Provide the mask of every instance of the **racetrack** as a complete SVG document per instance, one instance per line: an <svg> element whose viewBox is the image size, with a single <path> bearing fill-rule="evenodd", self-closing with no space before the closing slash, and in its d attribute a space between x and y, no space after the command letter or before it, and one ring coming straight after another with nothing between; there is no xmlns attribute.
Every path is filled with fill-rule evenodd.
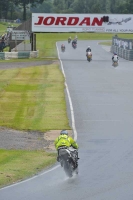
<svg viewBox="0 0 133 200"><path fill-rule="evenodd" d="M102 46L98 45L98 41L78 41L77 49L73 49L69 43L65 42L66 48L66 52L60 52L60 56L63 64L66 80L69 90L74 110L75 123L79 147L79 175L70 179L66 177L64 172L58 164L53 168L33 178L11 186L4 188L0 190L0 200L65 200L69 199L78 200L132 200L133 198L133 144L133 90L133 66L132 62L121 59L118 68L113 68L111 61L112 54L104 49ZM92 50L93 59L90 63L86 60L85 51L88 45L90 45ZM69 105L67 101L68 109L68 114L71 122L71 120ZM58 42L59 51L62 42Z"/></svg>

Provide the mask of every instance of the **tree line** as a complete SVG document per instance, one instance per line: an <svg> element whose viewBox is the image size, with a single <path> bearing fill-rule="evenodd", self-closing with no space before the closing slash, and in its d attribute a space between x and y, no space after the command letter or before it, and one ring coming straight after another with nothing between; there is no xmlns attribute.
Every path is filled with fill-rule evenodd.
<svg viewBox="0 0 133 200"><path fill-rule="evenodd" d="M0 18L9 19L16 19L18 18L22 20L25 20L31 17L31 13L33 12L38 13L95 13L116 14L133 14L133 0L0 0Z"/></svg>

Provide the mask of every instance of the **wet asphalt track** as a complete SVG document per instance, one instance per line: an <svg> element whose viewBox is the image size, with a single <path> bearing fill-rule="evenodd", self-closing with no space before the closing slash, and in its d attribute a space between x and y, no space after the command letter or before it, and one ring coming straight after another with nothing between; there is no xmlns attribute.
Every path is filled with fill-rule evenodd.
<svg viewBox="0 0 133 200"><path fill-rule="evenodd" d="M0 190L0 200L66 200L70 199L75 200L133 200L133 63L120 58L120 63L117 68L111 67L111 58L112 54L100 46L94 41L89 42L85 41L78 41L78 45L77 49L73 49L70 44L65 43L66 45L66 53L59 52L62 60L68 86L73 104L76 127L78 135L78 142L80 147L79 152L79 175L70 179L66 177L64 172L58 164L51 171L47 171L29 180L23 182ZM90 45L93 53L93 61L89 63L86 61L85 50L88 45ZM59 41L58 46L60 47L61 43ZM67 113L70 115L69 108Z"/></svg>

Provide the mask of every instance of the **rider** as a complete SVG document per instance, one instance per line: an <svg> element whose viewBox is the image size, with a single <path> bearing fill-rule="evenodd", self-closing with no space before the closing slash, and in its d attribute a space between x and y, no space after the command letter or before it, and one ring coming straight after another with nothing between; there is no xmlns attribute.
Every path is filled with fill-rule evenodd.
<svg viewBox="0 0 133 200"><path fill-rule="evenodd" d="M87 53L90 52L91 52L91 51L91 47L89 45L86 50L86 55L87 57ZM92 57L92 53L91 53L91 57Z"/></svg>
<svg viewBox="0 0 133 200"><path fill-rule="evenodd" d="M89 45L86 50L86 52L91 52L91 49Z"/></svg>
<svg viewBox="0 0 133 200"><path fill-rule="evenodd" d="M64 48L65 50L65 45L63 44L62 43L61 48L62 50Z"/></svg>
<svg viewBox="0 0 133 200"><path fill-rule="evenodd" d="M78 38L77 36L77 34L74 39L77 43Z"/></svg>
<svg viewBox="0 0 133 200"><path fill-rule="evenodd" d="M114 56L113 54L112 58L113 63L114 61L118 62L119 59L117 53L114 52Z"/></svg>
<svg viewBox="0 0 133 200"><path fill-rule="evenodd" d="M71 35L68 39L68 42L71 41Z"/></svg>
<svg viewBox="0 0 133 200"><path fill-rule="evenodd" d="M78 148L79 148L77 143L76 142L72 137L68 136L68 134L67 130L63 130L60 132L60 136L57 137L54 142L55 146L55 147L59 154L59 148L62 147L73 147L73 148L78 150ZM57 160L59 163L59 157L58 155ZM76 152L77 154L77 159L78 157L78 152Z"/></svg>

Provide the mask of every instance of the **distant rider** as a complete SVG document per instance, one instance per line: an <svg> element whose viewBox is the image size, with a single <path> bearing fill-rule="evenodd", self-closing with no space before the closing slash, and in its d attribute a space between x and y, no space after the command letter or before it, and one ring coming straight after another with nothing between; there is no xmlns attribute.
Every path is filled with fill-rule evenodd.
<svg viewBox="0 0 133 200"><path fill-rule="evenodd" d="M68 39L68 43L72 42L71 41L71 35Z"/></svg>
<svg viewBox="0 0 133 200"><path fill-rule="evenodd" d="M86 50L86 57L88 54L88 52L91 52L91 47L89 45ZM92 52L91 54L91 60L92 58Z"/></svg>
<svg viewBox="0 0 133 200"><path fill-rule="evenodd" d="M55 147L59 154L59 149L62 147L68 147L66 148L72 147L73 147L73 148L78 150L78 145L74 139L72 137L68 136L68 134L67 130L63 130L60 132L60 136L57 137L54 142L55 146ZM59 157L58 155L57 160L59 163ZM77 157L78 159L78 153L76 150ZM78 163L76 163L77 165L78 167Z"/></svg>
<svg viewBox="0 0 133 200"><path fill-rule="evenodd" d="M114 52L114 55L112 57L112 61L114 62L118 62L119 60L117 53Z"/></svg>
<svg viewBox="0 0 133 200"><path fill-rule="evenodd" d="M91 47L89 45L86 50L86 52L91 52Z"/></svg>
<svg viewBox="0 0 133 200"><path fill-rule="evenodd" d="M64 48L65 50L65 45L63 43L61 46L62 51Z"/></svg>
<svg viewBox="0 0 133 200"><path fill-rule="evenodd" d="M77 43L78 38L77 36L77 34L74 39Z"/></svg>

